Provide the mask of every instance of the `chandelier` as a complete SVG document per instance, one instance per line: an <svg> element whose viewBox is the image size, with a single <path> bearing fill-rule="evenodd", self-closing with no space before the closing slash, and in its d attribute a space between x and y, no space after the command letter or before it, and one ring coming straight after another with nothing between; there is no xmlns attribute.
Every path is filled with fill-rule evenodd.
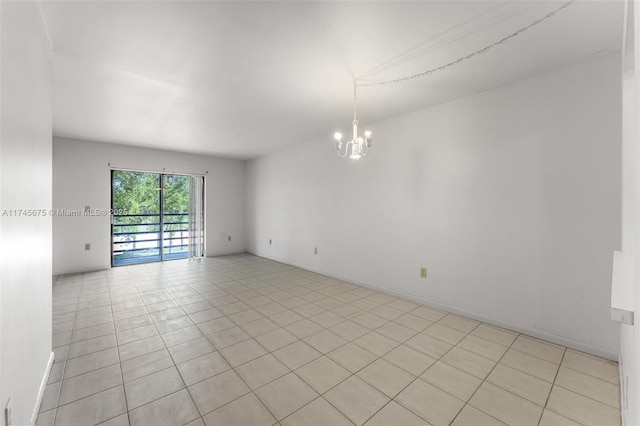
<svg viewBox="0 0 640 426"><path fill-rule="evenodd" d="M365 131L363 137L358 136L358 125L356 105L357 101L357 83L354 79L354 95L353 118L353 138L349 141L345 143L342 142L342 134L338 132L334 135L337 153L339 157L344 158L348 156L352 159L357 160L368 155L370 151L372 139L370 131Z"/></svg>
<svg viewBox="0 0 640 426"><path fill-rule="evenodd" d="M389 80L379 81L368 81L367 78L375 73L385 69L386 62L354 78L353 85L354 100L353 111L353 138L349 141L345 143L342 142L342 134L338 132L334 134L336 149L339 157L344 158L348 156L352 159L357 160L368 155L370 151L372 138L370 131L365 131L363 136L358 136L358 126L356 106L357 100L357 87L378 86L400 83L418 78L428 76L436 72L442 71L460 64L475 57L486 53L492 49L505 43L547 20L566 8L574 4L578 0L568 0L557 8L548 13L542 17L496 41L480 49L440 66L415 74ZM410 49L406 54L415 56L417 54Z"/></svg>

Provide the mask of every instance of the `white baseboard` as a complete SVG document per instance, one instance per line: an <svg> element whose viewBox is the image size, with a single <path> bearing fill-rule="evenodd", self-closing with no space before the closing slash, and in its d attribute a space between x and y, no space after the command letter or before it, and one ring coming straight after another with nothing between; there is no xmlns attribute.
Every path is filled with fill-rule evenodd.
<svg viewBox="0 0 640 426"><path fill-rule="evenodd" d="M78 269L71 270L55 271L53 274L54 277L69 275L82 274L82 273L99 271L111 269L111 265L97 265L95 266L91 266Z"/></svg>
<svg viewBox="0 0 640 426"><path fill-rule="evenodd" d="M621 420L621 426L626 426L628 423L627 415L628 409L627 397L628 399L627 388L628 384L625 378L625 367L622 355L622 352L619 356L618 363L619 383Z"/></svg>
<svg viewBox="0 0 640 426"><path fill-rule="evenodd" d="M49 378L52 367L55 359L54 352L51 352L50 356L39 390L36 402L29 424L31 426L35 425L40 409L44 394Z"/></svg>
<svg viewBox="0 0 640 426"><path fill-rule="evenodd" d="M413 301L417 303L429 306L483 322L554 343L563 346L583 352L618 362L618 353L610 351L567 338L540 331L516 324L511 323L485 315L461 309L450 305L444 304L428 299L381 287L349 278L336 275L305 265L299 264L274 257L256 253L248 253L289 265L294 266L344 281L349 282L378 291Z"/></svg>

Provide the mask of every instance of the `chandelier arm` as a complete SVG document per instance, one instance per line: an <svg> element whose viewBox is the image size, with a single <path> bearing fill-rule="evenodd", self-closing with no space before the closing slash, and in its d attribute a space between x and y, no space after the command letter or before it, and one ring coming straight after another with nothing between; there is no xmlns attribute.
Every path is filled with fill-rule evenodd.
<svg viewBox="0 0 640 426"><path fill-rule="evenodd" d="M365 139L363 142L361 152L362 157L366 157L370 152L371 146L371 141Z"/></svg>
<svg viewBox="0 0 640 426"><path fill-rule="evenodd" d="M353 143L354 142L350 141L345 144L344 143L345 148L344 153L342 153L340 152L340 148L337 148L337 153L340 158L344 158L348 155L349 151L349 145L352 145Z"/></svg>

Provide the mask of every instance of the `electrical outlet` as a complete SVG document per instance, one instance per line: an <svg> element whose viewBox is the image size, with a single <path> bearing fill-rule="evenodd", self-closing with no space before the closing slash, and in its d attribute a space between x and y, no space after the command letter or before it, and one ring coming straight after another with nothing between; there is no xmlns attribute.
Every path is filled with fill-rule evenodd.
<svg viewBox="0 0 640 426"><path fill-rule="evenodd" d="M11 426L12 424L12 415L11 398L9 398L6 405L5 410L5 425L7 426Z"/></svg>
<svg viewBox="0 0 640 426"><path fill-rule="evenodd" d="M90 243L85 243L84 247L85 251L90 251L91 247Z"/></svg>
<svg viewBox="0 0 640 426"><path fill-rule="evenodd" d="M420 277L423 278L427 278L427 268L425 267L421 267L420 270Z"/></svg>
<svg viewBox="0 0 640 426"><path fill-rule="evenodd" d="M316 247L314 247L314 254L317 255L318 253L318 248Z"/></svg>

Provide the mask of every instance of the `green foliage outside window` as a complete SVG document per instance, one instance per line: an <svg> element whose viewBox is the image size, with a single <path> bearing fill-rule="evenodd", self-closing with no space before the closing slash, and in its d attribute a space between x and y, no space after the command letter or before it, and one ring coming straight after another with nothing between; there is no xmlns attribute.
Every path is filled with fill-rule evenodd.
<svg viewBox="0 0 640 426"><path fill-rule="evenodd" d="M159 232L159 214L161 189L159 174L139 172L121 171L114 171L112 188L113 194L113 210L126 212L125 216L116 216L113 224L122 225L132 225L118 227L117 233L132 232L141 232L145 231L154 232ZM189 194L189 177L176 175L162 175L164 182L164 189L163 210L166 222L165 231L176 231L184 228L183 224L188 222L188 218Z"/></svg>

